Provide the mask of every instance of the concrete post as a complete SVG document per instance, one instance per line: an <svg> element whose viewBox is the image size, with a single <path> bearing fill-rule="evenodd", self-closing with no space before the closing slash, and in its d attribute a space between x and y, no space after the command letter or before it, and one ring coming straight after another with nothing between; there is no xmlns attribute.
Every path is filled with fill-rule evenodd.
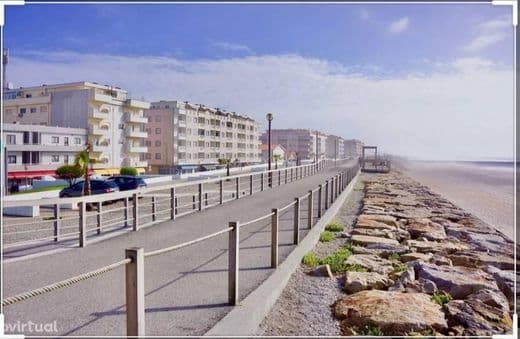
<svg viewBox="0 0 520 339"><path fill-rule="evenodd" d="M85 247L86 245L86 225L87 221L86 208L86 203L82 201L82 202L79 203L79 247Z"/></svg>
<svg viewBox="0 0 520 339"><path fill-rule="evenodd" d="M234 180L236 180L236 199L239 199L240 197L240 178L238 177Z"/></svg>
<svg viewBox="0 0 520 339"><path fill-rule="evenodd" d="M223 180L220 180L219 183L219 203L222 204L223 204Z"/></svg>
<svg viewBox="0 0 520 339"><path fill-rule="evenodd" d="M278 233L279 217L279 213L277 208L273 209L272 210L273 213L272 218L271 241L271 268L277 268L278 266Z"/></svg>
<svg viewBox="0 0 520 339"><path fill-rule="evenodd" d="M318 194L318 199L317 203L318 207L317 210L317 214L318 218L321 218L322 212L322 203L323 185L321 184L319 185Z"/></svg>
<svg viewBox="0 0 520 339"><path fill-rule="evenodd" d="M313 217L313 191L311 190L309 190L308 201L308 217L307 215L308 223L308 227L310 228L312 227Z"/></svg>
<svg viewBox="0 0 520 339"><path fill-rule="evenodd" d="M102 222L102 202L100 201L98 202L97 203L97 213L96 217L97 225L97 233L98 235L101 234Z"/></svg>
<svg viewBox="0 0 520 339"><path fill-rule="evenodd" d="M204 184L200 183L198 185L198 210L201 211L203 210L203 185Z"/></svg>
<svg viewBox="0 0 520 339"><path fill-rule="evenodd" d="M125 252L126 258L133 260L125 266L125 281L126 303L126 313L127 336L145 336L145 302L144 279L144 248L128 248Z"/></svg>
<svg viewBox="0 0 520 339"><path fill-rule="evenodd" d="M229 227L234 228L229 233L229 240L228 263L228 298L229 304L233 306L237 305L238 301L238 291L239 283L238 285L239 271L239 222L229 222Z"/></svg>
<svg viewBox="0 0 520 339"><path fill-rule="evenodd" d="M176 207L176 196L175 187L172 187L170 190L170 218L171 220L175 220L176 212L177 214Z"/></svg>
<svg viewBox="0 0 520 339"><path fill-rule="evenodd" d="M295 199L294 212L293 233L293 244L295 244L295 245L299 243L299 236L300 216L300 198L298 197L296 198Z"/></svg>
<svg viewBox="0 0 520 339"><path fill-rule="evenodd" d="M124 226L127 227L128 227L128 211L129 201L129 197L125 197L124 202L124 219L125 223Z"/></svg>
<svg viewBox="0 0 520 339"><path fill-rule="evenodd" d="M54 228L54 240L56 243L59 239L60 218L60 214L61 214L60 210L60 206L59 204L55 204L53 208L53 214L54 220L53 224Z"/></svg>
<svg viewBox="0 0 520 339"><path fill-rule="evenodd" d="M250 175L250 183L249 181L250 187L249 186L250 191L250 195L253 195L253 175Z"/></svg>
<svg viewBox="0 0 520 339"><path fill-rule="evenodd" d="M156 219L156 212L157 208L156 203L156 198L153 194L152 197L152 221L155 221Z"/></svg>

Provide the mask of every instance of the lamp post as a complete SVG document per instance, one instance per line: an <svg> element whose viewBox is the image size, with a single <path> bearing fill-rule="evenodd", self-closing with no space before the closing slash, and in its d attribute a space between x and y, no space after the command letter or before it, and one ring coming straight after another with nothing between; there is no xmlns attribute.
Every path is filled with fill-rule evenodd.
<svg viewBox="0 0 520 339"><path fill-rule="evenodd" d="M318 143L319 137L318 133L320 132L316 131L316 145L315 149L316 147L315 154L315 165L317 168L318 164Z"/></svg>
<svg viewBox="0 0 520 339"><path fill-rule="evenodd" d="M273 114L271 113L266 113L266 118L268 122L268 169L269 173L268 175L269 187L272 187L272 180L271 165L271 156L272 158L271 151L271 125L273 118Z"/></svg>

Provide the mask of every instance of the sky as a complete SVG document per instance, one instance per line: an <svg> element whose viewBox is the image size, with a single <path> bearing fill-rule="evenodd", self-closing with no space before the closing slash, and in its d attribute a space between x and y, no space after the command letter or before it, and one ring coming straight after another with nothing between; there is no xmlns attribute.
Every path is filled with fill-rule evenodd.
<svg viewBox="0 0 520 339"><path fill-rule="evenodd" d="M354 4L227 5L223 4L103 5L41 5L7 6L4 27L5 46L11 50L7 78L15 87L77 81L90 81L122 87L138 100L186 100L248 115L264 123L267 111L274 114L273 128L314 128L346 138L354 138L379 146L381 151L415 158L452 160L513 158L513 62L513 29L510 7L487 4L386 5Z"/></svg>

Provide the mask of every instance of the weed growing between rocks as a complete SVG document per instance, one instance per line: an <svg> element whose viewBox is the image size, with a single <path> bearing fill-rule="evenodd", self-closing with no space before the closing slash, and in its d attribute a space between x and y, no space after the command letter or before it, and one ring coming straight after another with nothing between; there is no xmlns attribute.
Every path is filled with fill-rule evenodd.
<svg viewBox="0 0 520 339"><path fill-rule="evenodd" d="M382 330L378 327L370 325L365 325L358 333L359 335L370 336L384 336L384 334Z"/></svg>
<svg viewBox="0 0 520 339"><path fill-rule="evenodd" d="M407 270L408 270L408 266L406 264L400 263L392 263L393 271L394 273L398 273L403 272Z"/></svg>
<svg viewBox="0 0 520 339"><path fill-rule="evenodd" d="M312 251L307 252L302 259L302 262L303 264L312 268L316 267L319 263L319 260Z"/></svg>
<svg viewBox="0 0 520 339"><path fill-rule="evenodd" d="M400 258L400 254L398 253L393 253L387 257L389 258L387 259L392 260L398 260L399 262Z"/></svg>
<svg viewBox="0 0 520 339"><path fill-rule="evenodd" d="M344 231L344 227L341 225L337 223L334 222L329 224L325 226L325 231L334 232L342 232Z"/></svg>
<svg viewBox="0 0 520 339"><path fill-rule="evenodd" d="M434 292L433 297L432 295L431 300L442 306L452 300L453 298L449 293L445 292Z"/></svg>
<svg viewBox="0 0 520 339"><path fill-rule="evenodd" d="M323 258L317 258L313 252L308 252L302 259L302 263L309 267L313 268L319 265L329 265L332 272L335 273L342 273L346 271L364 271L361 269L367 270L359 265L349 265L344 263L352 253L350 245L346 245L337 249L337 250Z"/></svg>
<svg viewBox="0 0 520 339"><path fill-rule="evenodd" d="M319 242L328 242L336 238L336 235L334 233L327 231L325 231L320 234Z"/></svg>

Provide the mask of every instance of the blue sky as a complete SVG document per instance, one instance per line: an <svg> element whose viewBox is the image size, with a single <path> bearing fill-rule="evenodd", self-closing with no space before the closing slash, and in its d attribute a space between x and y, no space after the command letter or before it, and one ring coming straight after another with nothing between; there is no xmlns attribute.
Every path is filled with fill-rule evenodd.
<svg viewBox="0 0 520 339"><path fill-rule="evenodd" d="M450 148L462 131L448 131L449 137L444 146L435 146L439 158L510 156L510 150L504 151L505 146L512 143L512 134L511 105L502 103L510 98L502 93L512 91L513 33L510 8L506 6L477 5L292 5L29 5L8 7L6 11L5 45L11 49L12 63L8 76L18 86L65 81L86 80L117 84L148 100L169 98L195 101L247 113L260 120L267 110L278 112L279 127L315 127L347 137L355 137L388 146L389 151L416 156L431 148L442 127L412 142L403 135L420 127L434 114L459 117L468 127L464 139L490 133L499 138L495 146L476 147L470 143L453 152ZM387 124L400 118L411 120L416 124L379 135ZM482 121L491 117L490 110L504 124L490 126ZM379 116L386 123L369 125L365 118ZM313 92L331 105L328 109L315 99ZM417 119L417 109L430 116ZM478 123L468 123L476 115L481 114ZM475 98L490 95L495 99ZM257 96L240 93L247 90ZM324 110L316 117L315 110Z"/></svg>

